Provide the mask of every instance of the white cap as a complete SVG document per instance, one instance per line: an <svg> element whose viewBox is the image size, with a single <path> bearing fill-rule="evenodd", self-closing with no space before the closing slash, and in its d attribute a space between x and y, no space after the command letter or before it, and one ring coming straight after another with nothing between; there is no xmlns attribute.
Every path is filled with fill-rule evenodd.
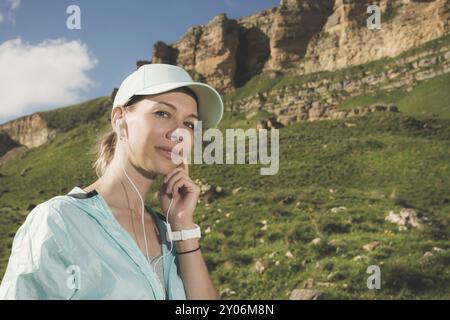
<svg viewBox="0 0 450 320"><path fill-rule="evenodd" d="M207 128L214 127L221 120L223 113L223 103L220 94L213 88L206 84L198 82L194 82L188 72L182 68L177 66L166 64L144 64L126 78L121 84L116 95L113 103L113 107L122 106L134 95L148 95L161 93L182 87L188 87L196 94L198 101L198 114L199 118L202 122L202 126Z"/></svg>

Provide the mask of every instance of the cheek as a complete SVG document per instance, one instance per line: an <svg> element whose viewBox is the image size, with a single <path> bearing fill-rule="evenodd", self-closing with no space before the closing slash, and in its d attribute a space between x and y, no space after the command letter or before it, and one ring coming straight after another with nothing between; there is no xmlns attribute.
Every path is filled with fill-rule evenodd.
<svg viewBox="0 0 450 320"><path fill-rule="evenodd" d="M148 130L140 129L142 130L135 130L130 138L130 147L132 148L133 152L136 156L144 156L148 154L153 148L155 144L155 137L156 135L152 132Z"/></svg>
<svg viewBox="0 0 450 320"><path fill-rule="evenodd" d="M191 139L190 143L187 143L183 145L183 146L187 152L191 152L191 151L193 148L194 143L193 138L192 136Z"/></svg>
<svg viewBox="0 0 450 320"><path fill-rule="evenodd" d="M155 151L154 148L157 144L158 146L158 141L161 141L160 134L159 136L158 132L152 131L148 131L150 132L146 132L142 137L144 152L147 154L149 153L153 153Z"/></svg>

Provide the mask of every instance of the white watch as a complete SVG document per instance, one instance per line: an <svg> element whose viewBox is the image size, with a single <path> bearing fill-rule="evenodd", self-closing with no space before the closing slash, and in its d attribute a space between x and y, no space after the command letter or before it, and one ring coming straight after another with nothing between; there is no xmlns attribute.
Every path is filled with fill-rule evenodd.
<svg viewBox="0 0 450 320"><path fill-rule="evenodd" d="M171 224L167 224L167 231L166 235L167 241L177 241L190 239L195 238L201 238L201 232L200 228L196 223L194 229L187 229L176 231L172 231L170 225Z"/></svg>

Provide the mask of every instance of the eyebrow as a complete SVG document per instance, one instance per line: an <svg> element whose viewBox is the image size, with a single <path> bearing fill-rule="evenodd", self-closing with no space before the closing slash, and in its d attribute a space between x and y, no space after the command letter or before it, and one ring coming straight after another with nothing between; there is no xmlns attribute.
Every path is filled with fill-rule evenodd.
<svg viewBox="0 0 450 320"><path fill-rule="evenodd" d="M160 101L156 104L162 104L172 108L177 111L177 109L174 105L164 101ZM197 115L193 114L191 114L187 117L193 117L197 119L197 120L199 119Z"/></svg>

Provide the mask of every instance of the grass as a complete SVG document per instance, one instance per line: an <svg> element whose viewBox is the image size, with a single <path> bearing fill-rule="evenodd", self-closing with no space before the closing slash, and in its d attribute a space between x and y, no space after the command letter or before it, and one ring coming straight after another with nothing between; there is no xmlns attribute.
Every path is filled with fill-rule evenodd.
<svg viewBox="0 0 450 320"><path fill-rule="evenodd" d="M357 65L331 72L326 71L303 75L297 75L290 73L284 73L280 72L276 74L270 73L263 73L254 77L241 87L223 97L225 102L234 102L243 98L253 96L259 93L263 93L288 87L294 85L299 85L313 81L318 81L326 79L335 83L347 79L352 79L357 74L364 72L368 74L377 74L389 70L391 66L403 59L431 50L436 51L445 46L450 45L450 35L445 36L428 42L419 47L411 49L402 53L395 57L388 57L362 65ZM448 84L442 89L448 92ZM442 103L449 100L438 100Z"/></svg>
<svg viewBox="0 0 450 320"><path fill-rule="evenodd" d="M196 211L196 221L204 231L210 227L211 233L203 233L202 244L205 259L218 291L229 288L237 293L224 299L287 299L288 292L313 280L313 288L323 291L326 299L448 299L450 295L450 220L450 124L448 84L450 76L444 75L421 83L410 92L399 90L388 95L382 92L348 99L341 107L346 108L379 102L397 104L402 113L375 113L349 119L296 124L280 130L280 165L278 173L272 176L260 176L261 165L190 165L191 179L198 178L224 188L224 194L216 199L201 199ZM51 128L58 129L55 139L37 148L29 150L0 168L0 279L4 273L9 257L13 236L33 206L58 195L65 194L75 186L87 186L97 179L91 166L95 159L91 149L96 141L110 126L110 103L106 96L77 105L41 113ZM305 76L280 75L276 76L260 75L225 98L231 102L262 92L324 78L343 79L360 70L384 70L386 63L408 56L404 54L394 58L380 60L364 66L357 66L332 73L322 73ZM413 229L402 231L384 219L390 210L397 212L404 207L416 209L428 218L423 230ZM260 111L250 115L226 110L219 128L254 128L259 121L270 116L268 112ZM368 290L366 285L368 265L377 265L381 267L382 290ZM413 53L439 47L449 42L447 37L428 43ZM160 186L161 180L157 178L146 200L159 211L159 206L152 195ZM365 251L362 247L374 240L381 244L372 251ZM254 270L257 260L266 267L261 275ZM267 220L267 230L262 230L262 220ZM433 255L425 260L424 253L433 251ZM310 241L320 237L320 242L314 245ZM231 192L238 187L243 188L238 193ZM337 207L346 207L340 211L331 210Z"/></svg>
<svg viewBox="0 0 450 320"><path fill-rule="evenodd" d="M94 121L98 119L106 119L105 113L109 116L111 102L109 101L109 97L100 97L80 104L38 113L47 123L50 128L62 131L68 131L78 126L83 123L90 121Z"/></svg>
<svg viewBox="0 0 450 320"><path fill-rule="evenodd" d="M260 165L191 165L191 176L222 186L226 193L206 206L204 198L196 210L196 219L204 231L208 226L212 230L202 238L205 259L218 289L230 288L237 293L226 299L286 299L288 290L303 287L303 282L314 278L314 288L324 291L325 299L396 298L449 298L450 274L448 267L450 247L448 213L450 209L450 164L450 120L440 119L413 118L399 114L370 114L361 118L298 124L284 128L280 132L280 169L276 176L259 176ZM71 130L59 133L54 141L27 152L22 158L1 167L0 275L4 272L13 236L29 211L27 207L68 191L74 186L86 186L96 179L89 163L94 160L88 149L105 127L99 127L97 123L108 123L102 119L96 119L79 125ZM401 232L384 218L391 209L396 211L406 206L425 212L430 222L424 230L411 230ZM366 288L366 267L371 264L380 265L382 273L382 289L374 292ZM444 249L430 260L425 260L422 255L434 247ZM362 249L363 245L376 240L382 244L371 253ZM255 272L255 261L263 262L265 270L261 275ZM229 123L246 121L227 113L225 118ZM283 204L279 201L289 196L295 200L291 203ZM159 210L150 192L147 201ZM331 208L345 206L345 211L333 213ZM261 220L267 220L268 230L261 230ZM91 101L91 108L100 106L102 100ZM318 246L309 243L316 238L322 238ZM352 261L359 254L367 257L361 261ZM244 189L233 195L231 190L239 186ZM31 168L23 178L19 174L25 168ZM350 121L357 126L349 128L344 124ZM156 191L159 187L159 179L151 190ZM288 250L293 254L292 258L285 257Z"/></svg>
<svg viewBox="0 0 450 320"><path fill-rule="evenodd" d="M403 89L395 90L389 93L383 92L378 92L374 94L365 94L347 99L338 108L347 109L378 103L387 104L393 104L397 105L400 111L406 114L428 116L437 116L441 118L450 118L450 74L444 74L423 82L414 87L412 91L408 92Z"/></svg>

